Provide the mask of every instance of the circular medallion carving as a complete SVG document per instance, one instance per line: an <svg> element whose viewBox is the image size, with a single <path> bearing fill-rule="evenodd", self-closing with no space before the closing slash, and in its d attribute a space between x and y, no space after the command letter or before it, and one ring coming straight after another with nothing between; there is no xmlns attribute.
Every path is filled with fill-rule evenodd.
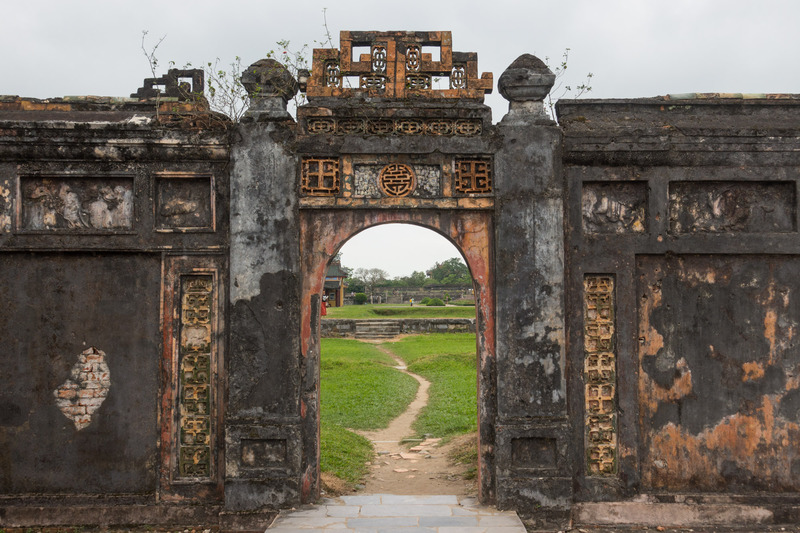
<svg viewBox="0 0 800 533"><path fill-rule="evenodd" d="M394 197L403 197L409 195L416 188L416 179L413 171L409 165L401 164L389 164L382 169L379 178L379 183L381 191L387 196Z"/></svg>

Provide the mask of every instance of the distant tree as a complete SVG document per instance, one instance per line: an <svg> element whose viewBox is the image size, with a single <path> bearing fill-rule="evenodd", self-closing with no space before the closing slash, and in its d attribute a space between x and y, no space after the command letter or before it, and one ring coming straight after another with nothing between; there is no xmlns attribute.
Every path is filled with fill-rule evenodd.
<svg viewBox="0 0 800 533"><path fill-rule="evenodd" d="M365 286L363 280L352 276L345 279L344 283L347 287L350 292L361 293L365 292Z"/></svg>
<svg viewBox="0 0 800 533"><path fill-rule="evenodd" d="M364 286L365 291L369 296L373 296L376 287L379 283L387 280L389 276L387 272L378 268L367 269L363 268L358 268L353 272L352 277L362 282Z"/></svg>
<svg viewBox="0 0 800 533"><path fill-rule="evenodd" d="M472 283L468 268L462 259L454 257L441 263L436 263L427 273L430 279L438 284L449 285L468 285Z"/></svg>
<svg viewBox="0 0 800 533"><path fill-rule="evenodd" d="M419 271L415 271L410 275L405 277L402 279L406 280L408 286L419 287L423 286L426 280L426 276L424 272Z"/></svg>

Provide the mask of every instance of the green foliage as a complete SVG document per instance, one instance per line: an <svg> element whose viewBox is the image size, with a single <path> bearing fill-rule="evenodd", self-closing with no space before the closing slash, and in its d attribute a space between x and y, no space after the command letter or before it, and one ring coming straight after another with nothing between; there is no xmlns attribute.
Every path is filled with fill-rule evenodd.
<svg viewBox="0 0 800 533"><path fill-rule="evenodd" d="M368 439L349 431L338 425L329 422L323 419L321 423L320 434L320 466L322 471L330 473L341 479L353 483L359 482L366 474L368 469L366 463L373 458L373 448Z"/></svg>
<svg viewBox="0 0 800 533"><path fill-rule="evenodd" d="M434 280L435 284L452 285L472 285L472 280L468 268L461 258L454 257L441 263L437 263L427 273L430 279Z"/></svg>
<svg viewBox="0 0 800 533"><path fill-rule="evenodd" d="M389 317L396 318L475 318L475 312L474 307L429 307L416 304L412 307L408 305L378 304L350 305L339 307L328 307L327 316L322 317L323 320L330 319L377 319Z"/></svg>
<svg viewBox="0 0 800 533"><path fill-rule="evenodd" d="M344 281L345 286L347 286L347 290L351 292L360 293L365 293L366 289L363 281L357 278L351 277L347 277Z"/></svg>
<svg viewBox="0 0 800 533"><path fill-rule="evenodd" d="M463 306L475 306L475 302L474 299L460 299L456 300L453 300L449 302L450 305Z"/></svg>
<svg viewBox="0 0 800 533"><path fill-rule="evenodd" d="M202 65L206 85L203 94L194 95L198 98L206 97L211 110L224 114L234 122L239 122L250 106L251 98L241 81L241 77L247 68L243 67L240 56L236 56L233 61L226 64L219 57ZM292 49L290 41L282 40L277 42L277 48L266 52L266 58L277 60L297 79L299 70L308 69L308 45L304 45L297 50ZM152 47L148 46L147 40L148 30L142 32L141 50L148 62L152 77L157 79L159 62L156 52L167 36L162 36ZM294 95L290 112L306 102L303 94ZM194 68L191 63L186 63L183 68L188 69ZM170 68L175 67L175 61L169 61Z"/></svg>
<svg viewBox="0 0 800 533"><path fill-rule="evenodd" d="M577 85L566 85L564 79L568 67L568 63L570 48L566 48L563 53L560 64L554 68L552 70L556 77L554 85L548 94L545 100L545 104L550 116L554 119L556 118L555 109L555 103L560 99L565 97L578 98L584 94L590 92L592 88L591 84L594 74L590 72L586 74L585 80ZM550 67L550 58L545 56L544 61Z"/></svg>
<svg viewBox="0 0 800 533"><path fill-rule="evenodd" d="M366 302L368 298L366 294L362 292L360 292L355 294L354 299L355 304L360 305L364 305Z"/></svg>
<svg viewBox="0 0 800 533"><path fill-rule="evenodd" d="M474 334L431 334L407 337L396 343L388 343L383 345L405 361L410 371L421 375L431 382L429 403L415 423L414 428L420 434L432 434L438 437L446 437L477 430L477 390L476 339Z"/></svg>
<svg viewBox="0 0 800 533"><path fill-rule="evenodd" d="M430 297L426 297L422 299L420 303L422 304L420 305L427 305L430 303L431 299Z"/></svg>
<svg viewBox="0 0 800 533"><path fill-rule="evenodd" d="M392 368L394 361L373 345L349 339L322 339L321 359L320 400L321 417L327 421L351 429L369 430L386 427L390 421L404 411L415 395L419 384L413 378Z"/></svg>
<svg viewBox="0 0 800 533"><path fill-rule="evenodd" d="M388 279L388 273L382 269L374 268L369 269L361 268L356 268L353 272L351 277L363 284L364 292L370 295L374 293L377 286Z"/></svg>
<svg viewBox="0 0 800 533"><path fill-rule="evenodd" d="M431 298L425 305L430 307L431 306L445 306L445 304L441 299L437 298Z"/></svg>

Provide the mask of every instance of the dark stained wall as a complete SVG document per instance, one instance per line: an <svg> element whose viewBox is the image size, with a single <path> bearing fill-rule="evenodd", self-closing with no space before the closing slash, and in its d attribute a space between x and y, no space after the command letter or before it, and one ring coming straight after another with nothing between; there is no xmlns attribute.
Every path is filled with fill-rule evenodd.
<svg viewBox="0 0 800 533"><path fill-rule="evenodd" d="M564 153L567 206L568 323L570 344L570 401L576 450L577 499L601 500L639 493L671 491L741 493L797 491L800 468L797 453L798 424L797 331L800 308L796 275L800 250L797 200L800 100L787 96L750 100L700 95L694 100L651 99L559 102L558 112L565 135Z"/></svg>
<svg viewBox="0 0 800 533"><path fill-rule="evenodd" d="M154 492L158 434L157 417L159 350L159 294L160 260L156 255L108 254L101 258L87 253L0 254L0 338L4 339L3 385L0 400L0 490L5 493L48 492ZM79 354L92 347L104 352L108 375L107 394L84 428L78 418L70 418L59 409L57 398L69 397L58 390L75 375L75 366L84 367L91 363L79 362ZM86 413L86 407L71 401L68 408ZM81 388L78 393L93 393L104 388Z"/></svg>

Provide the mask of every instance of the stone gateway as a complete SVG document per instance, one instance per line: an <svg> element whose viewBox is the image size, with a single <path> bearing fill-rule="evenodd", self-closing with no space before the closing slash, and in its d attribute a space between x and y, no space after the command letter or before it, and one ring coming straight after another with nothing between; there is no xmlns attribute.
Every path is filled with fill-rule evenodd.
<svg viewBox="0 0 800 533"><path fill-rule="evenodd" d="M312 70L293 77L278 61L260 60L243 75L252 105L238 124L207 109L201 70L171 70L162 78L150 79L130 98L0 98L0 328L4 387L0 391L0 526L207 523L228 530L250 530L280 510L319 499L320 305L327 267L348 238L374 225L401 222L427 227L449 239L464 256L473 280L476 302L480 501L506 508L605 523L632 510L633 499L686 513L687 497L710 513L727 502L724 515L775 523L800 520L800 295L797 191L800 178L800 95L695 94L641 99L559 101L557 125L542 106L555 77L537 57L522 54L498 79L498 90L509 102L509 112L495 125L483 97L493 89L493 74L479 73L476 53L454 51L450 32L341 32L339 49L314 49ZM285 108L298 89L308 98L293 120Z"/></svg>

